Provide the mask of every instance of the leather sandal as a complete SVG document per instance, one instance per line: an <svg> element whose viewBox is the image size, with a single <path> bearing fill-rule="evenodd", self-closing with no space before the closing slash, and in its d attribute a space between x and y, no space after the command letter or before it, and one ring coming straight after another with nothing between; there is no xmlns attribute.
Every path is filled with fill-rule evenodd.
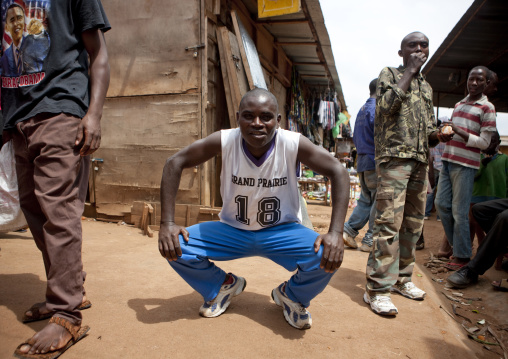
<svg viewBox="0 0 508 359"><path fill-rule="evenodd" d="M494 281L490 284L497 290L502 291L508 291L508 279L503 279L500 281Z"/></svg>
<svg viewBox="0 0 508 359"><path fill-rule="evenodd" d="M22 318L22 322L24 323L28 323L47 319L52 317L54 313L54 312L43 313L45 314L40 313L40 308L45 305L45 302L40 302L42 303L37 303L33 305L32 305L30 309L26 310ZM92 304L89 300L84 300L78 308L78 310L84 310L90 308ZM29 311L33 313L29 317L26 313Z"/></svg>
<svg viewBox="0 0 508 359"><path fill-rule="evenodd" d="M14 354L15 357L23 359L53 359L57 358L65 352L69 348L83 338L90 329L90 326L82 326L74 325L66 319L59 317L51 317L48 323L54 323L63 327L71 334L71 338L69 340L62 348L52 351L45 353L34 354L22 353L20 350L21 347L28 344L29 346L28 340L18 346L15 351Z"/></svg>

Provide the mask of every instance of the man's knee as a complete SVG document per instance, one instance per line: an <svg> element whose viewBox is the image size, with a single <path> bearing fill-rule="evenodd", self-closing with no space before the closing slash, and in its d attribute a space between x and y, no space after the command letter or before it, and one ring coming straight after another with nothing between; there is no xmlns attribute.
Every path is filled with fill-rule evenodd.
<svg viewBox="0 0 508 359"><path fill-rule="evenodd" d="M481 219L482 214L484 211L484 204L480 203L473 205L473 208L472 206L471 211L475 219L478 220L480 217Z"/></svg>
<svg viewBox="0 0 508 359"><path fill-rule="evenodd" d="M499 221L505 225L508 225L508 210L504 210L504 211L498 214L497 219Z"/></svg>
<svg viewBox="0 0 508 359"><path fill-rule="evenodd" d="M434 200L434 204L436 208L439 208L441 204L441 201L439 196L438 198L437 194Z"/></svg>

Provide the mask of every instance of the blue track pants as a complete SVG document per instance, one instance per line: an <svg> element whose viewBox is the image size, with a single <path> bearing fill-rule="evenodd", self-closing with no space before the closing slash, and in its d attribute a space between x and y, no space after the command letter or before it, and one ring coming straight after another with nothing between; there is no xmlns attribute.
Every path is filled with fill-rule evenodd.
<svg viewBox="0 0 508 359"><path fill-rule="evenodd" d="M254 256L260 256L270 259L290 271L298 270L290 279L286 288L286 293L290 299L308 308L312 299L324 290L334 273L328 273L319 267L323 246L316 254L313 247L318 234L298 223L288 223L256 231L240 230L220 222L207 222L188 227L189 241L187 242L180 236L182 255L178 260L169 262L174 269L189 285L203 296L205 301L210 301L216 297L226 276L225 272L209 260L222 261Z"/></svg>

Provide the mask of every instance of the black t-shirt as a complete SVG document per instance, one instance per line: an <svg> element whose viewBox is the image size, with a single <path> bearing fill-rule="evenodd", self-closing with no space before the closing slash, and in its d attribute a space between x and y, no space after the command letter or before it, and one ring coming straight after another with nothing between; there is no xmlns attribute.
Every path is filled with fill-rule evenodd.
<svg viewBox="0 0 508 359"><path fill-rule="evenodd" d="M98 28L105 32L111 28L100 0L0 0L1 6L2 25L0 29L0 39L2 39L2 55L0 59L1 91L1 101L5 130L14 128L16 123L30 118L40 113L67 113L81 118L85 116L89 103L88 56L81 35L83 31Z"/></svg>

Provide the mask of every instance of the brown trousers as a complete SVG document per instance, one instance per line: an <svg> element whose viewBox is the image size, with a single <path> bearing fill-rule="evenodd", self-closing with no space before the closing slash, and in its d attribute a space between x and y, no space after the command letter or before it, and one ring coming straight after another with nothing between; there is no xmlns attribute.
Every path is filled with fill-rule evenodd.
<svg viewBox="0 0 508 359"><path fill-rule="evenodd" d="M83 211L87 188L90 163L90 158L79 156L79 149L74 145L80 119L63 113L58 115L42 114L17 124L17 130L10 131L14 146L21 207L37 246L42 253L47 279L46 301L48 309L55 312L55 316L62 317L74 324L80 324L82 317L77 307L82 303L84 275L81 255L82 239L81 218Z"/></svg>

